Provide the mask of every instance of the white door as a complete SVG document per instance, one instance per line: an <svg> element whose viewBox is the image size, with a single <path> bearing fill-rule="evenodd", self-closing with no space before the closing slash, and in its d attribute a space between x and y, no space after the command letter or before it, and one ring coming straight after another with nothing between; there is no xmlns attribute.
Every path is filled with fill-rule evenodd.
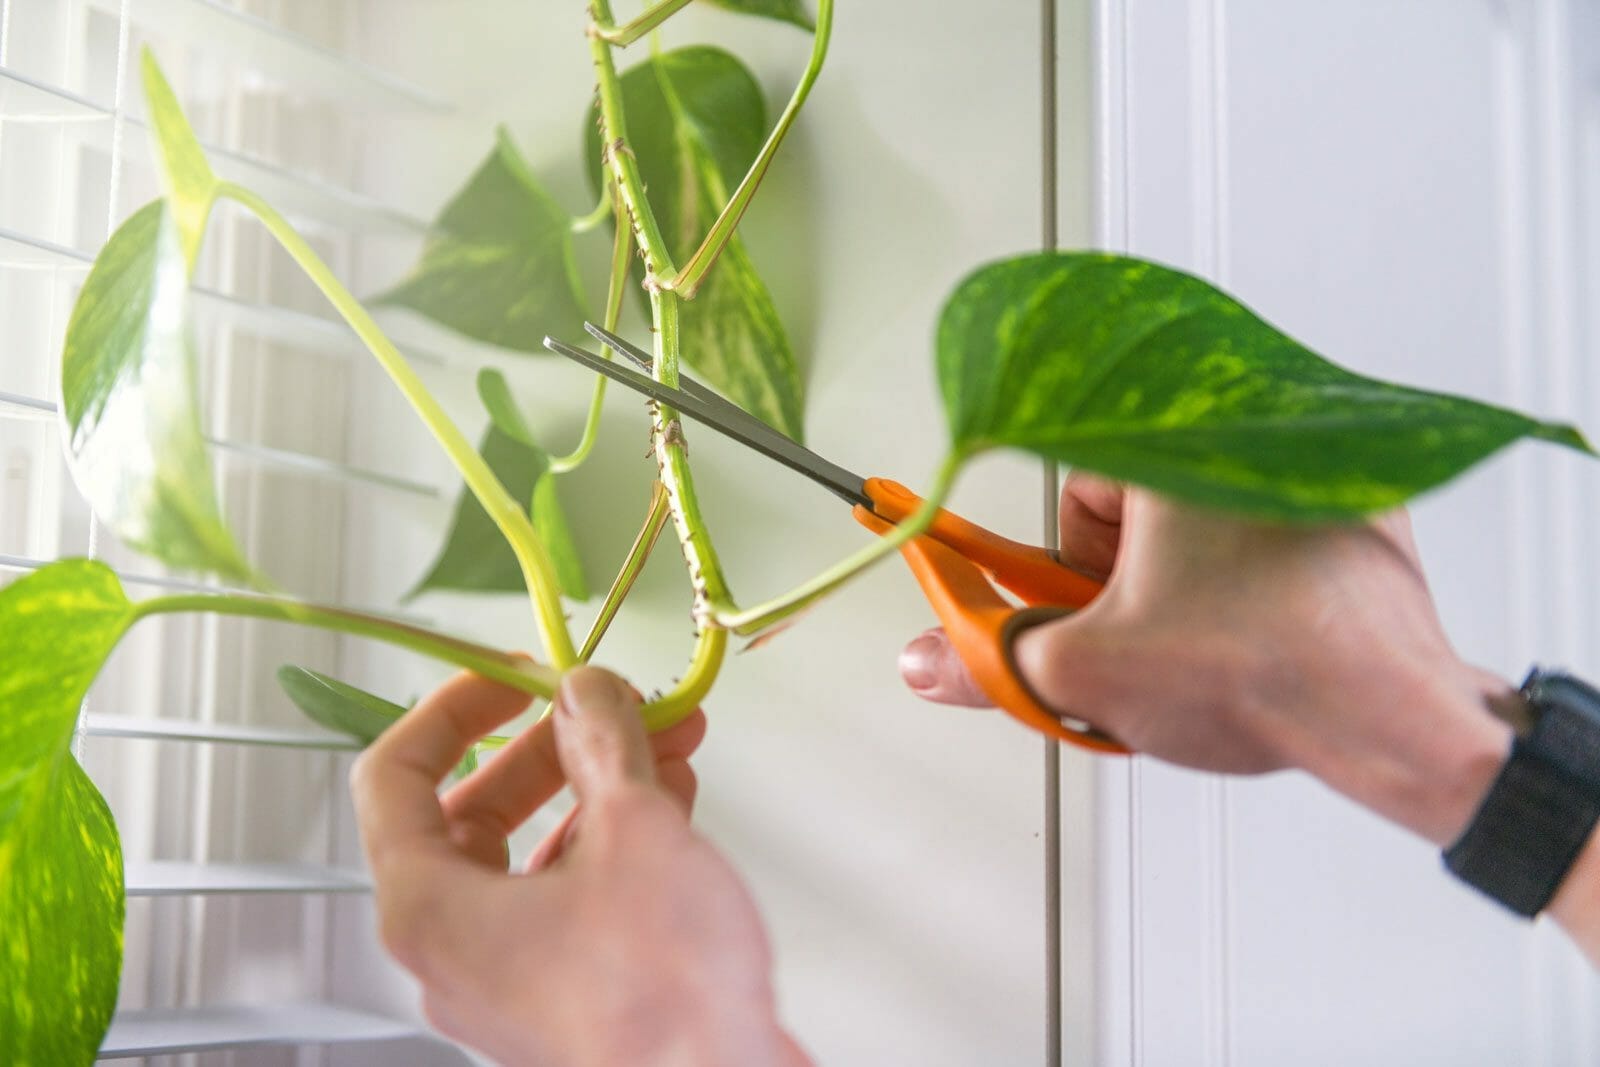
<svg viewBox="0 0 1600 1067"><path fill-rule="evenodd" d="M1587 0L1356 0L1332 5L1253 0L1101 0L1095 8L1098 238L1103 244L1186 267L1218 282L1311 346L1356 370L1505 403L1600 430L1600 204L1600 4ZM1074 767L1094 776L1096 804L1066 877L1080 872L1095 906L1074 917L1073 985L1094 1006L1068 1039L1069 1062L1116 1065L1589 1064L1600 1062L1600 986L1553 929L1520 924L1444 875L1435 851L1296 775L1230 783L1137 760ZM1422 553L1450 632L1464 656L1517 680L1534 660L1600 675L1595 612L1600 585L1593 549L1600 466L1547 448L1520 447L1415 508Z"/></svg>

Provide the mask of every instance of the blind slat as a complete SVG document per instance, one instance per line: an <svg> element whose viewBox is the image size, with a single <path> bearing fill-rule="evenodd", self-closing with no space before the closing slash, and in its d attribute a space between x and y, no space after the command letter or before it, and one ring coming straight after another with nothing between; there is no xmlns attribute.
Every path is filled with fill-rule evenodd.
<svg viewBox="0 0 1600 1067"><path fill-rule="evenodd" d="M105 738L230 744L325 751L356 751L362 746L347 736L319 730L295 730L190 720L138 717L108 713L89 712L85 718L85 732L88 737Z"/></svg>
<svg viewBox="0 0 1600 1067"><path fill-rule="evenodd" d="M439 487L388 473L354 466L299 451L206 436L207 443L221 451L236 455L265 466L302 473L330 481L354 483L387 489L435 500L442 499L445 494ZM7 408L19 409L26 417L33 418L40 414L55 414L58 409L54 402L24 395L0 391L0 409Z"/></svg>
<svg viewBox="0 0 1600 1067"><path fill-rule="evenodd" d="M222 1005L119 1013L98 1053L101 1060L252 1047L369 1043L426 1036L426 1031L416 1024L325 1003Z"/></svg>
<svg viewBox="0 0 1600 1067"><path fill-rule="evenodd" d="M453 110L446 101L405 80L309 40L258 17L228 7L213 0L132 0L131 16L135 24L167 36L195 43L212 55L230 58L256 71L291 93L323 97L347 107L357 105L387 110L447 113ZM122 0L88 0L94 6L115 14L120 11Z"/></svg>
<svg viewBox="0 0 1600 1067"><path fill-rule="evenodd" d="M178 861L129 861L125 867L126 891L129 897L187 896L221 894L306 894L365 893L370 891L370 884L361 872L314 865L250 863L201 863Z"/></svg>

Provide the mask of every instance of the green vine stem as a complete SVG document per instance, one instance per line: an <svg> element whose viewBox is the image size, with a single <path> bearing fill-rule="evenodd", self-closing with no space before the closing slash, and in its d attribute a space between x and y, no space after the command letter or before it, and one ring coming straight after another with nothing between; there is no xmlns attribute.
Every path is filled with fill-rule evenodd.
<svg viewBox="0 0 1600 1067"><path fill-rule="evenodd" d="M620 27L614 25L608 10L603 20L597 10L591 9L593 22L590 32L595 37L617 47L626 47L658 27L670 17L688 5L691 0L664 0L649 8L629 22Z"/></svg>
<svg viewBox="0 0 1600 1067"><path fill-rule="evenodd" d="M789 102L749 170L698 248L679 271L661 283L662 288L679 293L687 299L692 299L735 231L763 179L778 149L802 108L823 66L831 34L833 0L819 0L812 52L801 78Z"/></svg>
<svg viewBox="0 0 1600 1067"><path fill-rule="evenodd" d="M656 279L675 273L655 216L644 194L643 183L628 142L619 79L609 44L598 36L591 36L591 48L597 73L602 127L603 161L627 211L646 267L645 287L649 291L654 328L654 376L670 385L677 385L680 354L678 296L661 292ZM653 411L653 438L660 479L666 491L676 533L684 552L694 590L694 616L699 630L712 626L716 612L734 610L719 561L700 511L689 465L681 423L672 409L657 405ZM611 22L609 0L593 0L591 14L599 25Z"/></svg>
<svg viewBox="0 0 1600 1067"><path fill-rule="evenodd" d="M632 228L621 224L619 211L615 231L603 325L609 330L615 330L619 320L633 242ZM551 459L550 472L557 474L567 473L586 461L597 440L608 378L597 374L590 406L580 441L572 453ZM607 191L606 202L620 202L620 194L613 185ZM612 355L611 348L607 345L602 351L609 359ZM579 662L586 662L588 657L580 654Z"/></svg>
<svg viewBox="0 0 1600 1067"><path fill-rule="evenodd" d="M284 599L233 594L185 594L141 600L133 605L133 621L160 614L198 612L264 619L309 626L382 641L467 669L530 694L549 698L559 685L560 673L532 660L392 620L342 609L317 606Z"/></svg>
<svg viewBox="0 0 1600 1067"><path fill-rule="evenodd" d="M709 691L719 672L726 652L729 631L716 627L700 630L692 655L688 671L670 693L646 702L641 709L641 716L649 732L659 732L683 720L699 706Z"/></svg>
<svg viewBox="0 0 1600 1067"><path fill-rule="evenodd" d="M512 498L468 440L419 379L400 352L310 246L272 206L252 191L225 181L218 186L218 194L234 200L256 215L341 315L384 368L461 473L464 480L511 545L524 575L547 657L558 670L565 670L577 661L566 623L553 564L522 505Z"/></svg>
<svg viewBox="0 0 1600 1067"><path fill-rule="evenodd" d="M578 654L580 662L589 662L639 575L653 550L666 523L669 512L664 488L657 481L653 486L650 507L645 521L613 583Z"/></svg>
<svg viewBox="0 0 1600 1067"><path fill-rule="evenodd" d="M613 207L613 197L607 193L601 195L596 206L587 214L573 218L570 224L570 232L576 235L587 233L597 228L610 217Z"/></svg>
<svg viewBox="0 0 1600 1067"><path fill-rule="evenodd" d="M752 636L794 615L870 566L887 556L927 529L939 511L968 455L959 451L947 456L936 474L934 484L916 512L895 527L892 532L879 538L818 575L776 598L744 610L720 613L716 617L717 624L742 636Z"/></svg>

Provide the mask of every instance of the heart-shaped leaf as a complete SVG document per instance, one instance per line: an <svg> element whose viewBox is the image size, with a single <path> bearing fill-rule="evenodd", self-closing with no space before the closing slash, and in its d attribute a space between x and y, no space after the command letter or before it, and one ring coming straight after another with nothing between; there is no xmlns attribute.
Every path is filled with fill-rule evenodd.
<svg viewBox="0 0 1600 1067"><path fill-rule="evenodd" d="M680 263L693 253L762 147L767 130L764 101L754 77L735 56L714 47L689 47L658 55L624 73L621 82L631 145L670 255ZM728 397L759 418L797 440L803 435L803 389L793 351L767 288L756 271L738 235L732 237L694 299L682 304L680 328L683 358ZM591 121L587 132L592 185L600 188L600 134Z"/></svg>
<svg viewBox="0 0 1600 1067"><path fill-rule="evenodd" d="M735 12L759 16L787 22L809 31L815 28L814 22L806 12L800 0L709 0L716 6Z"/></svg>
<svg viewBox="0 0 1600 1067"><path fill-rule="evenodd" d="M147 46L142 53L142 68L145 96L153 137L157 146L168 204L177 226L188 270L192 273L220 182L214 173L176 97Z"/></svg>
<svg viewBox="0 0 1600 1067"><path fill-rule="evenodd" d="M500 372L488 368L478 375L479 393L492 418L479 452L514 499L529 501L531 520L553 563L562 592L571 599L584 600L590 595L581 560L558 496L555 475L550 472L550 458L532 436ZM431 589L495 592L518 592L524 590L524 578L514 553L474 495L464 488L457 502L447 543L426 577L407 595L407 599Z"/></svg>
<svg viewBox="0 0 1600 1067"><path fill-rule="evenodd" d="M477 340L518 351L543 352L544 336L580 336L586 314L571 240L571 218L543 189L503 128L490 155L442 212L411 276L375 299L377 303L406 307Z"/></svg>
<svg viewBox="0 0 1600 1067"><path fill-rule="evenodd" d="M1145 261L1101 253L1044 253L986 265L959 285L944 309L937 337L939 374L954 446L962 451L1009 445L1202 504L1277 519L1312 520L1350 518L1399 505L1521 437L1534 437L1591 452L1578 431L1463 398L1387 384L1342 370L1275 329L1238 302L1196 277Z"/></svg>
<svg viewBox="0 0 1600 1067"><path fill-rule="evenodd" d="M119 838L107 804L70 753L79 710L90 685L135 615L114 574L102 564L73 560L51 565L0 590L0 642L6 668L0 674L0 908L6 944L0 951L0 1062L11 1064L76 1064L92 1062L115 1008L121 968L124 888Z"/></svg>
<svg viewBox="0 0 1600 1067"><path fill-rule="evenodd" d="M97 515L128 544L173 567L216 574L241 583L256 584L257 579L222 520L200 422L195 363L189 336L188 275L179 232L165 203L157 200L136 212L113 235L97 257L71 314L62 359L63 417L70 465L75 480Z"/></svg>
<svg viewBox="0 0 1600 1067"><path fill-rule="evenodd" d="M312 720L329 729L351 737L363 746L368 745L410 709L310 669L285 664L276 672L280 686L298 708ZM473 747L454 771L456 778L464 777L477 767L476 751Z"/></svg>

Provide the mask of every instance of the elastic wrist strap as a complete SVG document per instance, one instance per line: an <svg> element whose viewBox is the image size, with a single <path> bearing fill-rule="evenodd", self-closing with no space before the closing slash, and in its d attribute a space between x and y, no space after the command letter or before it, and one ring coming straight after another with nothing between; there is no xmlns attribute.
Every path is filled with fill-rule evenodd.
<svg viewBox="0 0 1600 1067"><path fill-rule="evenodd" d="M1548 905L1600 819L1600 692L1570 675L1533 671L1522 689L1534 717L1531 730L1514 741L1509 757L1466 831L1444 854L1445 864L1453 873L1523 917L1533 917Z"/></svg>

